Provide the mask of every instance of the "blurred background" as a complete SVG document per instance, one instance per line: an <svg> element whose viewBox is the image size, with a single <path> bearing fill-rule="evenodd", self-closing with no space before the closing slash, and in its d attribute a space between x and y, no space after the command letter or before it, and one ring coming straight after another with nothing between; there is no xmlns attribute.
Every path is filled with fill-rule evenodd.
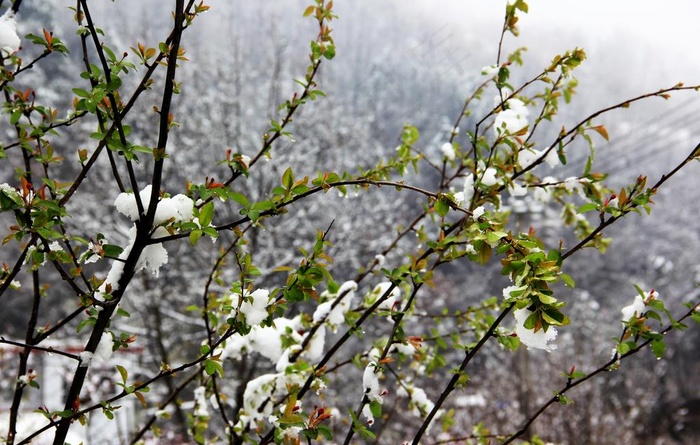
<svg viewBox="0 0 700 445"><path fill-rule="evenodd" d="M393 153L403 125L408 122L420 129L420 150L437 160L466 98L483 79L481 68L495 63L505 4L501 1L336 0L334 8L340 19L331 23L338 57L322 66L318 83L327 96L305 107L294 120L294 142L285 139L274 148L274 162L263 165L245 182L245 193L255 200L276 186L285 167L291 165L298 177L322 170L355 171ZM564 270L578 282L575 290L561 289L573 324L560 330L557 350L550 354L539 351L504 352L494 344L475 363L467 389L449 402L458 430L466 438L480 421L496 434L514 432L563 381L559 374L574 365L585 372L608 360L620 327L620 309L633 301L634 285L657 291L676 315L685 301L697 301L700 278L699 166L695 162L659 193L651 216L631 215L605 234L614 240L607 254L584 251L567 262ZM189 61L181 64L183 88L173 110L181 125L173 134L164 187L172 194L184 192L185 182L224 177L227 169L215 165L229 148L252 157L278 108L298 87L291 79L304 77L309 41L317 34L313 21L301 17L307 1L211 0L211 9L186 32L184 43ZM700 84L699 29L700 3L688 0L673 2L531 0L529 14L521 14L519 39L506 35L505 53L526 45L523 67L511 69L511 84L518 85L539 73L555 55L576 47L584 48L589 58L575 73L579 83L578 93L541 138L543 146L557 135L561 125L571 126L596 110L677 83ZM659 361L646 352L570 394L576 404L552 408L531 430L545 440L565 444L667 444L700 441L700 390L698 386L700 334L698 328L669 335L667 357ZM297 246L311 246L315 232L336 220L332 234L335 281L344 282L388 244L399 225L421 211L423 200L406 193L368 193L347 202L330 193L283 218L270 220L265 230L250 231L250 247L266 288L283 283L274 268L298 262ZM598 139L595 168L610 172L609 185L619 188L644 173L652 183L683 159L700 140L700 97L684 92L666 100L654 98L598 118L610 133L610 143ZM203 324L183 309L201 296L201 270L212 263L212 253L205 248L185 254L189 246L171 245L168 268L160 272L168 287L155 286L147 275L138 276L130 293L131 308L148 308L122 327L139 335L139 344L149 352L135 359L146 376L164 362L182 361L199 346ZM68 58L53 57L33 69L24 82L37 88L37 100L63 110L69 110L82 66L69 1L24 2L18 21L21 35L50 28L74 50ZM93 3L93 15L115 53L127 51L138 42L154 47L166 34L171 18L166 2L137 0ZM507 284L496 265L484 268L465 262L438 270L436 288L428 290L416 309L429 314L474 304L501 292ZM89 195L79 193L70 205L77 211L71 223L87 237L102 231L116 245L127 240L123 221L90 202L111 203L116 195L108 168L89 177ZM557 224L558 213L526 206L512 218L516 227L534 226L551 247L571 238L570 230ZM151 110L158 97L156 92L131 116L134 144L153 145L156 116ZM21 336L28 303L19 292L0 314L4 336ZM270 366L266 362L243 359L229 364L231 392L240 395L246 380ZM416 421L397 403L389 411L380 443L398 443L402 424ZM77 147L90 147L90 124L66 132L57 147L72 161ZM449 375L449 365L420 383L433 399ZM427 338L440 338L460 329L460 321L447 319L433 332L414 330ZM572 162L556 174L562 178L579 173L588 148L570 154ZM437 178L428 169L406 180L430 188ZM0 390L10 393L12 367L3 362ZM10 182L14 167L9 159L0 164L0 182ZM387 267L397 266L412 243L407 241L400 251L387 258ZM54 304L44 317L73 310L74 301ZM388 326L379 319L367 332L379 336ZM183 431L184 416L181 412L167 428ZM473 111L477 116L492 104L489 97ZM458 141L466 143L465 131L474 121L465 120ZM362 372L356 369L338 377L352 381ZM75 173L75 165L64 163L65 179ZM14 254L4 248L0 260L9 261ZM439 443L437 432L425 443ZM92 396L99 401L99 381ZM459 354L447 357L457 365Z"/></svg>

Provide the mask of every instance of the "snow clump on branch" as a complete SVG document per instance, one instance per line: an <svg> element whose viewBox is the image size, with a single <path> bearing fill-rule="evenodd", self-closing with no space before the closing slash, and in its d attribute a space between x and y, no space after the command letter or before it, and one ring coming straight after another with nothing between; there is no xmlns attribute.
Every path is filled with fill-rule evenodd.
<svg viewBox="0 0 700 445"><path fill-rule="evenodd" d="M533 349L541 349L550 352L557 349L557 345L549 343L556 339L558 333L557 329L551 326L546 331L540 328L537 332L524 326L525 322L532 312L526 308L515 310L513 314L516 320L515 332L522 343L526 346L528 350Z"/></svg>
<svg viewBox="0 0 700 445"><path fill-rule="evenodd" d="M341 285L337 292L332 294L327 291L323 292L321 295L326 301L320 304L316 309L313 315L313 323L319 323L324 322L335 333L340 325L344 323L345 319L345 314L350 310L352 302L354 298L354 293L357 289L357 283L353 281L347 281Z"/></svg>
<svg viewBox="0 0 700 445"><path fill-rule="evenodd" d="M450 161L454 160L456 156L455 151L453 146L451 142L446 142L441 146L441 150L443 154L444 158Z"/></svg>
<svg viewBox="0 0 700 445"><path fill-rule="evenodd" d="M266 319L268 315L267 308L269 300L269 291L264 289L258 289L250 293L244 292L245 298L240 307L240 312L245 315L246 321L250 326L254 326L259 325L262 321Z"/></svg>
<svg viewBox="0 0 700 445"><path fill-rule="evenodd" d="M157 226L172 220L176 222L184 222L193 220L193 213L194 203L190 198L181 194L179 194L171 198L163 198L158 202L154 218L153 224ZM133 221L137 221L139 217L138 209L134 193L120 193L116 199L114 205L119 212L128 217ZM148 212L149 202L152 191L152 186L148 184L139 194L140 199L144 208L144 212Z"/></svg>
<svg viewBox="0 0 700 445"><path fill-rule="evenodd" d="M387 392L380 389L379 381L382 374L382 370L375 362L370 362L365 369L363 376L363 398L366 403L363 408L362 413L367 420L368 425L372 425L374 422L374 416L372 412L370 404L374 402L381 404L383 403L383 396L387 394Z"/></svg>
<svg viewBox="0 0 700 445"><path fill-rule="evenodd" d="M21 42L16 30L17 26L12 9L8 9L0 18L0 52L3 57L7 57L19 50Z"/></svg>
<svg viewBox="0 0 700 445"><path fill-rule="evenodd" d="M187 222L193 220L194 202L185 195L180 194L170 198L163 198L158 202L153 223L156 227L151 237L156 238L167 236L171 234L161 225L172 222ZM154 243L144 247L136 263L135 272L146 269L158 277L160 267L168 262L168 253L161 243ZM104 296L119 289L119 281L122 275L124 267L124 261L113 261L112 266L105 280L100 287L95 296L99 299L104 300ZM119 193L114 203L116 210L135 222L139 220L138 207L134 193ZM128 243L119 256L118 260L127 260L136 240L137 230L135 223L129 231ZM152 185L147 185L139 194L145 212L147 212L152 189Z"/></svg>
<svg viewBox="0 0 700 445"><path fill-rule="evenodd" d="M497 138L510 135L514 135L519 133L529 126L527 119L529 115L529 111L524 103L520 100L515 98L511 98L504 102L501 97L497 96L494 99L494 107L503 107L496 115L494 123L494 131ZM527 132L519 136L527 137Z"/></svg>
<svg viewBox="0 0 700 445"><path fill-rule="evenodd" d="M623 323L628 322L635 318L641 317L646 311L646 302L658 298L658 293L654 290L652 290L648 293L644 292L644 298L640 295L636 295L634 301L629 305L625 307L621 310L622 316L621 318Z"/></svg>

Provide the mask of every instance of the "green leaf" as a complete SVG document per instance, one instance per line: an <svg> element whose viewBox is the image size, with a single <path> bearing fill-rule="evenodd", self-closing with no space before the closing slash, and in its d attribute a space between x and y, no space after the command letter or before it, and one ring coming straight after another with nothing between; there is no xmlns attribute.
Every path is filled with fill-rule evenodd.
<svg viewBox="0 0 700 445"><path fill-rule="evenodd" d="M90 97L90 93L87 91L83 89L77 88L73 88L72 91L79 97L85 98L89 98Z"/></svg>
<svg viewBox="0 0 700 445"><path fill-rule="evenodd" d="M123 252L123 248L119 246L115 245L105 244L102 247L106 257L117 258Z"/></svg>
<svg viewBox="0 0 700 445"><path fill-rule="evenodd" d="M199 211L199 215L198 216L199 222L202 227L207 227L211 224L213 217L214 207L213 202L209 202L203 206Z"/></svg>
<svg viewBox="0 0 700 445"><path fill-rule="evenodd" d="M248 200L243 194L235 192L229 192L228 196L243 207L247 209L250 205L250 204Z"/></svg>
<svg viewBox="0 0 700 445"><path fill-rule="evenodd" d="M575 283L571 276L567 275L569 274L561 273L560 276L562 280L567 287L573 288L575 287Z"/></svg>
<svg viewBox="0 0 700 445"><path fill-rule="evenodd" d="M128 377L128 372L125 367L124 367L120 365L116 365L118 371L121 377L123 385L124 384L126 384Z"/></svg>
<svg viewBox="0 0 700 445"><path fill-rule="evenodd" d="M326 44L325 49L323 56L328 60L330 60L334 58L336 54L335 46L330 44Z"/></svg>
<svg viewBox="0 0 700 445"><path fill-rule="evenodd" d="M449 211L450 207L446 200L444 196L441 195L436 201L434 205L434 208L437 214L441 217L445 217Z"/></svg>
<svg viewBox="0 0 700 445"><path fill-rule="evenodd" d="M477 262L482 265L486 265L491 257L492 248L489 244L485 243L481 243L482 245L478 248L477 255Z"/></svg>
<svg viewBox="0 0 700 445"><path fill-rule="evenodd" d="M499 243L501 239L507 236L507 233L502 231L492 231L487 233L487 240L490 245L493 246Z"/></svg>
<svg viewBox="0 0 700 445"><path fill-rule="evenodd" d="M325 439L329 441L333 439L333 435L332 432L328 426L322 424L317 426L316 430L322 435L323 435Z"/></svg>
<svg viewBox="0 0 700 445"><path fill-rule="evenodd" d="M539 318L539 314L538 316L537 312L532 312L525 321L523 326L527 329L534 330L537 325Z"/></svg>
<svg viewBox="0 0 700 445"><path fill-rule="evenodd" d="M251 207L251 211L252 210L260 212L266 211L274 208L275 206L273 202L269 201L261 201L256 203Z"/></svg>
<svg viewBox="0 0 700 445"><path fill-rule="evenodd" d="M378 418L381 417L382 413L382 404L377 401L372 401L369 403L370 409L370 410L373 416Z"/></svg>
<svg viewBox="0 0 700 445"><path fill-rule="evenodd" d="M213 359L209 359L204 362L205 372L210 376L215 374L215 373L222 377L224 376L224 371L221 363Z"/></svg>
<svg viewBox="0 0 700 445"><path fill-rule="evenodd" d="M316 10L316 6L311 5L306 8L303 14L303 17L307 17L314 13Z"/></svg>
<svg viewBox="0 0 700 445"><path fill-rule="evenodd" d="M598 204L592 203L587 203L579 207L577 213L581 214L592 211L597 211L599 207Z"/></svg>
<svg viewBox="0 0 700 445"><path fill-rule="evenodd" d="M559 301L558 300L550 295L548 295L544 293L539 292L536 294L541 303L545 305L551 305L555 304Z"/></svg>
<svg viewBox="0 0 700 445"><path fill-rule="evenodd" d="M188 238L191 245L196 245L197 241L200 239L203 234L202 230L197 229L191 231Z"/></svg>
<svg viewBox="0 0 700 445"><path fill-rule="evenodd" d="M654 340L651 343L651 348L656 358L658 359L662 358L666 350L666 346L664 341L662 337L658 339Z"/></svg>
<svg viewBox="0 0 700 445"><path fill-rule="evenodd" d="M294 176L291 167L288 167L284 172L282 178L282 183L283 187L287 190L291 190L293 186L294 182Z"/></svg>
<svg viewBox="0 0 700 445"><path fill-rule="evenodd" d="M403 143L410 146L417 142L419 138L419 134L418 130L415 126L409 125L404 125L402 133L402 139Z"/></svg>
<svg viewBox="0 0 700 445"><path fill-rule="evenodd" d="M130 316L130 313L120 307L118 307L117 310L117 315L127 318L131 317Z"/></svg>

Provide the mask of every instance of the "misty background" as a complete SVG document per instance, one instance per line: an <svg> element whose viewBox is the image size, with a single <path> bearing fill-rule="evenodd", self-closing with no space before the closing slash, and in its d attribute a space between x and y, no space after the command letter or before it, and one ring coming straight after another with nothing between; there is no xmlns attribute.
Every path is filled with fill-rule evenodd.
<svg viewBox="0 0 700 445"><path fill-rule="evenodd" d="M285 165L292 165L297 176L315 176L317 170L355 171L393 153L403 124L409 121L421 131L420 149L437 157L467 96L482 79L481 68L495 63L505 1L336 0L334 8L340 19L332 22L337 58L322 65L318 86L328 95L304 107L292 126L295 142L284 140L274 148L275 164L266 165L246 182L248 197L259 198L277 184ZM580 370L608 359L620 326L620 309L632 301L635 283L645 289L655 288L677 314L681 303L697 298L700 279L700 223L697 191L700 186L700 165L694 162L657 195L651 216L630 215L605 234L614 238L609 253L583 252L564 267L578 284L565 298L572 325L560 330L559 349L550 355L539 351L504 353L494 346L478 363L469 386L487 401L485 406L458 399L453 406L466 433L480 419L500 430L511 430L551 393L548 383L573 364ZM309 41L316 35L315 23L302 17L305 1L211 0L211 8L184 35L189 62L181 63L183 90L173 109L181 125L172 135L171 162L166 163L166 186L171 195L184 191L185 181L224 176L225 167L212 167L228 149L253 155L278 108L298 87L291 79L303 77ZM700 84L699 31L700 3L685 0L662 6L657 1L577 1L531 0L529 14L520 16L521 38L505 37L505 53L525 45L524 67L512 69L512 85L534 77L557 54L576 47L585 48L588 58L575 73L580 85L572 104L562 108L549 137L600 108L677 83ZM555 408L534 426L533 432L558 443L689 443L697 436L700 393L695 380L700 368L698 329L669 337L667 358L657 363L651 353L643 353L617 371L571 393L576 405ZM334 218L338 233L333 233L336 281L352 278L351 272L366 264L390 236L399 215L407 219L421 209L415 195L382 193L355 198L353 205L329 195L270 223L266 231L251 235L264 283L280 284L273 268L294 262L298 256L292 247L309 245L317 229L325 229ZM597 119L609 129L610 143L597 139L596 168L612 173L608 182L619 188L643 173L653 182L684 158L700 140L700 97L685 92L665 101L655 98ZM184 271L193 264L206 264L212 254L201 248L195 256L183 256L175 245L164 278L168 283L167 294L144 278L134 287L134 307L145 303L150 313L129 320L148 350L165 350L171 360L197 346L199 322L182 311L199 288ZM50 26L74 50L67 60L53 59L33 70L31 82L39 83L38 98L62 109L70 108L77 75L82 69L68 2L26 2L18 21L22 35ZM90 5L112 49L130 52L137 41L153 47L164 37L171 18L163 1L124 0ZM420 310L432 311L501 294L505 281L497 269L465 264L440 270L431 302ZM118 231L119 221L88 206L76 196L74 225L89 233ZM568 236L547 210L520 214L514 220L524 228L534 224L549 242ZM153 104L147 98L131 119L136 144L150 145L156 115L149 111ZM111 177L106 170L89 178L90 189L111 203L117 190L99 187ZM9 333L27 310L19 299L3 315ZM84 134L72 133L63 142L70 150L90 143L87 126ZM427 170L406 180L428 186L435 180ZM165 359L161 356L143 358L144 374ZM229 364L252 376L261 363ZM437 391L445 374L435 374L433 389L425 382L426 392ZM0 183L12 177L12 169L2 166ZM247 375L241 375L234 390L239 391ZM387 261L397 265L402 259L398 254Z"/></svg>

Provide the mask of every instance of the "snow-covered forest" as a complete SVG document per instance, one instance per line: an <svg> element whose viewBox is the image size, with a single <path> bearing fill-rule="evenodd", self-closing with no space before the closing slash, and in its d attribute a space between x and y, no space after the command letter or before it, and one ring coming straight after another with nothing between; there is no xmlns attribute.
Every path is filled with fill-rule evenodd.
<svg viewBox="0 0 700 445"><path fill-rule="evenodd" d="M562 47L552 54L536 47L552 37L526 36L527 17L538 16L538 5L519 0L457 20L426 13L421 4L398 1L109 1L0 2L0 81L4 90L0 147L0 435L6 443L105 444L208 443L653 444L692 443L700 439L700 393L694 380L700 369L700 269L698 79L653 77L643 59L611 75L615 57L589 67L586 47Z"/></svg>

